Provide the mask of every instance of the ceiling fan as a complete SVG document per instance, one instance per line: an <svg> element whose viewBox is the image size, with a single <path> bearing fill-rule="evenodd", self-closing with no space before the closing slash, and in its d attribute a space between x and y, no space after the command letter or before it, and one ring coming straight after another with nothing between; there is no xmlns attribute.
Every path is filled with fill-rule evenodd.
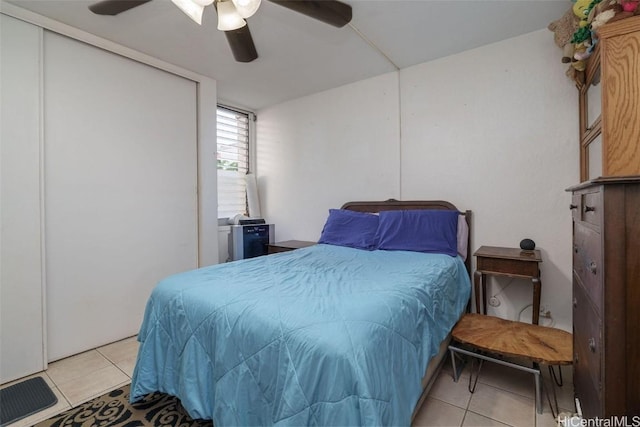
<svg viewBox="0 0 640 427"><path fill-rule="evenodd" d="M204 7L214 4L218 15L218 30L224 31L229 45L236 61L241 62L250 62L256 59L258 55L248 26L245 20L254 14L260 5L261 0L172 0L181 10L197 23L201 25L202 16ZM342 27L352 20L352 8L347 4L337 0L269 0L274 3L336 27ZM116 15L143 4L152 0L103 0L88 7L93 13L101 15Z"/></svg>

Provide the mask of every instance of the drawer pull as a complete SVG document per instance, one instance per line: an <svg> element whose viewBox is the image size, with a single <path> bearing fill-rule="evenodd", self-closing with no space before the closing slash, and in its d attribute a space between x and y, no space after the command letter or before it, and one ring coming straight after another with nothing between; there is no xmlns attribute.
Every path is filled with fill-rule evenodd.
<svg viewBox="0 0 640 427"><path fill-rule="evenodd" d="M570 204L570 210L573 210L578 208L579 207L575 204Z"/></svg>
<svg viewBox="0 0 640 427"><path fill-rule="evenodd" d="M589 265L589 269L591 272L591 273L595 275L597 272L597 267L596 263L592 261Z"/></svg>
<svg viewBox="0 0 640 427"><path fill-rule="evenodd" d="M597 351L596 350L596 345L594 337L590 338L588 343L590 351L593 352Z"/></svg>
<svg viewBox="0 0 640 427"><path fill-rule="evenodd" d="M585 213L589 212L593 212L597 209L596 208L591 206L585 205L584 213L585 211Z"/></svg>
<svg viewBox="0 0 640 427"><path fill-rule="evenodd" d="M579 252L578 245L576 244L574 244L574 252L577 253Z"/></svg>
<svg viewBox="0 0 640 427"><path fill-rule="evenodd" d="M577 298L574 297L573 300L573 307L576 308L577 308L578 303Z"/></svg>
<svg viewBox="0 0 640 427"><path fill-rule="evenodd" d="M577 365L579 361L579 358L577 353L574 353L574 365Z"/></svg>

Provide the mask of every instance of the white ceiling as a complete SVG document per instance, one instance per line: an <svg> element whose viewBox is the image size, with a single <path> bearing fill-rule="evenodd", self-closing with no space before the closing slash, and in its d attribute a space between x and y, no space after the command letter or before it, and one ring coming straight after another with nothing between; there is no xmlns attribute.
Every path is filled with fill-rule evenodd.
<svg viewBox="0 0 640 427"><path fill-rule="evenodd" d="M235 106L255 110L284 101L442 57L543 28L563 14L571 5L570 0L449 0L445 1L415 0L344 0L353 7L353 21L343 28L332 27L265 0L256 14L247 21L260 57L251 63L235 63L224 34L216 29L216 15L213 7L206 7L202 26L198 26L168 0L155 0L113 17L95 15L88 10L89 0L11 0L13 4L217 80L219 100ZM528 61L527 51L523 49L522 55L513 61ZM549 43L553 43L553 35L549 33Z"/></svg>

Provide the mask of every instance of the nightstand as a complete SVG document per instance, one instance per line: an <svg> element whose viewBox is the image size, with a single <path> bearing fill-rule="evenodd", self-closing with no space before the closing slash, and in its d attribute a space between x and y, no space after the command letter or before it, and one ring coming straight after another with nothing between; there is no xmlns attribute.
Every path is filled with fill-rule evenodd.
<svg viewBox="0 0 640 427"><path fill-rule="evenodd" d="M306 247L311 246L317 244L316 242L305 241L291 240L286 241L278 242L269 244L268 245L267 250L267 254L272 254L281 252L285 252Z"/></svg>
<svg viewBox="0 0 640 427"><path fill-rule="evenodd" d="M525 278L531 279L533 287L533 300L532 323L537 325L539 322L541 291L541 287L539 263L542 262L541 256L539 250L526 251L518 248L492 247L490 246L482 246L473 254L476 258L476 270L474 274L474 285L476 309L476 313L487 313L486 281L486 275L492 275ZM480 311L480 295L482 295L482 304L483 312ZM481 294L480 287L482 288Z"/></svg>

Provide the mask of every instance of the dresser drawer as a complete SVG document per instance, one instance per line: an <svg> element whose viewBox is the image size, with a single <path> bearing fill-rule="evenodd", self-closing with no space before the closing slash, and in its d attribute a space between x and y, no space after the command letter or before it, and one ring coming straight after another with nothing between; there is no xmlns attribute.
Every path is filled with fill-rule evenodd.
<svg viewBox="0 0 640 427"><path fill-rule="evenodd" d="M476 259L477 270L485 273L502 274L510 276L531 278L532 277L539 277L539 271L538 262L532 262L528 260L521 260L502 258L498 258L481 256L477 256Z"/></svg>
<svg viewBox="0 0 640 427"><path fill-rule="evenodd" d="M602 306L603 291L602 287L603 279L603 263L601 234L586 226L578 222L574 222L574 231L573 264L574 270L595 306L598 313L602 313Z"/></svg>
<svg viewBox="0 0 640 427"><path fill-rule="evenodd" d="M582 206L582 196L579 194L574 194L576 193L572 194L572 195L570 207L572 218L575 221L579 221L583 218L581 218Z"/></svg>
<svg viewBox="0 0 640 427"><path fill-rule="evenodd" d="M601 377L602 338L601 336L602 324L600 316L596 313L582 286L574 275L573 288L573 313L574 347L574 381L577 385L579 383L587 387L590 383L597 392L595 396L600 401Z"/></svg>
<svg viewBox="0 0 640 427"><path fill-rule="evenodd" d="M600 226L603 213L603 206L602 193L599 191L595 192L585 193L582 196L582 220L593 225Z"/></svg>
<svg viewBox="0 0 640 427"><path fill-rule="evenodd" d="M576 396L579 400L582 411L582 414L585 419L601 417L603 412L601 404L602 405L601 393L598 387L592 383L587 373L581 368L577 366L574 366L573 382Z"/></svg>

